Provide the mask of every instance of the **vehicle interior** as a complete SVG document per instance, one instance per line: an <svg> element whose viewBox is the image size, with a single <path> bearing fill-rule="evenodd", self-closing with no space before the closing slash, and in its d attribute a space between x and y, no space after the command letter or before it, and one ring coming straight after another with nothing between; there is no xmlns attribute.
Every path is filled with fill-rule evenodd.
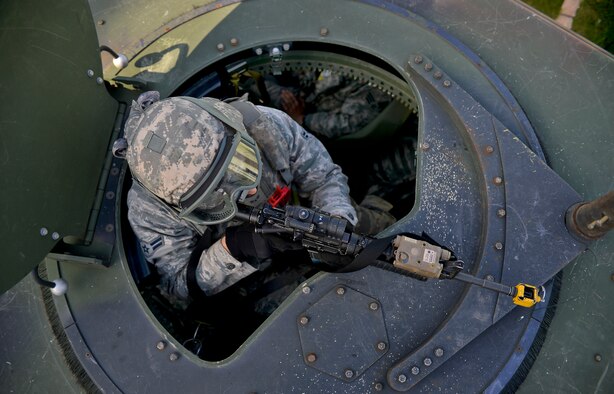
<svg viewBox="0 0 614 394"><path fill-rule="evenodd" d="M247 95L247 99L257 105L275 106L264 84L264 79L276 79L305 97L313 87L300 82L296 76L307 74L318 76L325 72L330 72L356 84L378 90L387 97L379 111L369 118L367 123L342 136L332 138L314 134L324 143L335 163L339 164L348 178L352 199L358 203L364 199L373 184L379 185L377 193L394 207L389 211L397 220L405 216L413 209L415 194L415 153L418 130L418 111L413 92L402 83L399 76L386 64L367 54L338 46L304 43L288 44L281 43L264 48L253 48L223 60L205 69L187 81L174 92L172 96L213 97L223 100ZM159 279L154 267L146 262L125 217L123 236L128 238L128 258L132 273L146 303L163 326L190 351L201 358L210 361L218 361L230 356L259 326L294 289L319 271L303 253L289 252L275 258L265 270L254 274L215 296L205 305L193 302L186 310L171 303L158 291L157 284ZM295 196L294 202L308 207L309 202ZM128 192L131 179L127 176L125 180L124 193ZM142 60L150 66L157 56ZM325 90L322 96L335 94ZM163 54L157 60L162 62Z"/></svg>

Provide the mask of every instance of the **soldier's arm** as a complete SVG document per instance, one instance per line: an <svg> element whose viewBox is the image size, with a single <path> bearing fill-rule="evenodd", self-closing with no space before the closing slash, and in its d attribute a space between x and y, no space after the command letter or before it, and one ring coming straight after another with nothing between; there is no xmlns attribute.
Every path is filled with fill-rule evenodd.
<svg viewBox="0 0 614 394"><path fill-rule="evenodd" d="M186 276L188 263L192 252L195 248L199 235L190 227L175 218L169 208L149 197L137 187L133 187L128 194L128 218L135 234L139 239L141 248L147 261L154 264L161 278L160 285L162 291L179 300L185 301L189 300L189 295ZM196 279L198 284L205 293L214 294L235 283L256 270L248 264L240 262L230 255L226 249L222 246L221 241L217 241L201 253L196 272Z"/></svg>
<svg viewBox="0 0 614 394"><path fill-rule="evenodd" d="M313 206L335 215L341 216L349 220L352 224L356 223L356 212L351 203L347 178L342 172L341 168L335 164L326 149L319 140L309 133L282 111L260 107L264 115L270 118L274 125L279 138L283 140L284 147L280 145L280 149L286 149L289 154L289 163L294 182L297 186L300 195L311 200Z"/></svg>
<svg viewBox="0 0 614 394"><path fill-rule="evenodd" d="M304 124L307 129L318 135L326 136L328 138L334 138L349 134L355 133L375 119L381 111L391 102L391 98L387 94L369 86L356 81L343 89L344 94L340 106L333 111L320 111L306 114L304 118Z"/></svg>

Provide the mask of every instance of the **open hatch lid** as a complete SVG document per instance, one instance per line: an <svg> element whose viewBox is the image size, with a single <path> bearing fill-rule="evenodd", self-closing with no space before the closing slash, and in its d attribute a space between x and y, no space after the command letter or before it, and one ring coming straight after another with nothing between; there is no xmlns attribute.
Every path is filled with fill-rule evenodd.
<svg viewBox="0 0 614 394"><path fill-rule="evenodd" d="M39 263L56 243L65 236L85 237L118 107L118 103L109 95L103 82L98 41L87 1L70 0L61 2L9 1L0 3L0 47L3 51L0 67L0 94L2 101L0 108L0 238L4 242L1 264L3 271L0 277L0 294L4 293Z"/></svg>

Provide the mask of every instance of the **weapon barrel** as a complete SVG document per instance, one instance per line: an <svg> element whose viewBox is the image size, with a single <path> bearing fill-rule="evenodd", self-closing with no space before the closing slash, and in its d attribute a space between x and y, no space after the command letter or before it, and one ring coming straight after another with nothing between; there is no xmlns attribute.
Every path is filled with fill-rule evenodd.
<svg viewBox="0 0 614 394"><path fill-rule="evenodd" d="M514 294L514 288L506 285L485 279L481 279L466 273L462 272L458 272L454 278L463 282L468 283L511 296Z"/></svg>

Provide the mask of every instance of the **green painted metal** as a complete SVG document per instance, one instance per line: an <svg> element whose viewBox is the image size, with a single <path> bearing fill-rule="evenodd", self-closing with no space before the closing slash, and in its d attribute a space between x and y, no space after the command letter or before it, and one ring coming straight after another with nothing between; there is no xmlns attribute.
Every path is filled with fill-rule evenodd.
<svg viewBox="0 0 614 394"><path fill-rule="evenodd" d="M4 240L0 294L17 282L40 261L58 240L68 235L84 237L98 185L104 158L118 105L108 94L104 84L96 83L101 74L101 65L96 34L87 3L82 1L66 1L43 3L31 1L3 1L0 5L0 47L3 53L0 65L0 169L0 238Z"/></svg>
<svg viewBox="0 0 614 394"><path fill-rule="evenodd" d="M412 11L436 23L473 50L491 67L510 89L528 116L538 135L550 166L588 201L614 189L614 113L614 57L576 34L563 29L531 8L517 1L497 2L496 8L487 0L458 2L434 3L429 7L413 7ZM610 234L592 244L586 252L575 260L564 270L560 301L541 352L519 392L524 393L549 392L611 392L614 379L614 343L611 336L614 331L614 309L610 306L614 296L614 234Z"/></svg>
<svg viewBox="0 0 614 394"><path fill-rule="evenodd" d="M125 4L112 0L92 3L94 20L81 3L77 8L72 0L49 5L13 1L0 3L0 46L7 49L0 64L2 103L0 107L1 235L9 244L2 264L11 283L27 272L26 260L39 261L53 243L51 233L82 235L85 231L117 105L106 94L105 90L86 75L87 68L100 75L97 45L81 38L93 38L93 23L97 23L100 42L132 56L150 53L173 54L161 51L176 44L171 40L184 33L180 24L216 7L208 0L194 3L138 1ZM400 7L380 12L403 14L399 9L409 9L442 27L442 32L472 49L499 76L512 91L535 128L551 166L588 200L613 188L614 112L608 109L614 101L614 62L612 56L558 27L525 6L514 1L473 0L452 2L394 1ZM611 334L614 330L613 283L614 234L597 242L565 270L559 305L543 348L520 392L608 392L614 379L614 369L610 368L614 352ZM203 66L202 59L214 60L257 43L273 42L279 38L318 40L320 24L302 24L307 15L291 17L280 12L283 4L291 8L292 2L249 1L244 11L233 13L224 30L215 30L216 14L226 18L236 2L226 1L231 6L209 13L207 39L197 48L176 47L181 60L171 73L144 72L132 67L119 75L140 76L167 94ZM386 49L413 46L435 60L484 105L497 101L485 94L485 82L479 74L458 66L463 61L462 55L447 56L452 45L432 45L417 34L428 32L427 27L400 34L393 28L374 25L374 30L365 26L363 36L344 36L343 23L356 23L371 6L349 1L337 15L314 7L309 16L330 28L332 40L368 51L375 45ZM117 301L128 285L117 278L127 274L119 263L103 271L68 263L65 269L75 294L91 294L91 298L77 300L88 308L102 300L115 309L126 304ZM39 307L36 313L13 318L13 324L2 327L14 333L3 340L21 344L23 351L38 355L46 351L46 341L26 342L24 336L50 334ZM27 280L0 298L0 305L21 306L38 297ZM61 361L56 361L59 367L39 379L33 387L41 388L40 383L59 390L71 384ZM243 23L256 23L264 13L279 12L278 25L264 27L257 35L241 36ZM120 351L127 340L118 326L110 332ZM229 40L234 35L239 36L239 46L231 49ZM25 352L19 362L19 371L27 365ZM100 319L85 322L94 330ZM44 225L49 234L41 238L39 231ZM217 50L216 43L225 43L224 53ZM13 271L13 261L24 262ZM61 358L56 348L49 355ZM407 54L401 52L397 59L406 59ZM15 387L25 392L27 384ZM144 48L159 37L157 44Z"/></svg>

